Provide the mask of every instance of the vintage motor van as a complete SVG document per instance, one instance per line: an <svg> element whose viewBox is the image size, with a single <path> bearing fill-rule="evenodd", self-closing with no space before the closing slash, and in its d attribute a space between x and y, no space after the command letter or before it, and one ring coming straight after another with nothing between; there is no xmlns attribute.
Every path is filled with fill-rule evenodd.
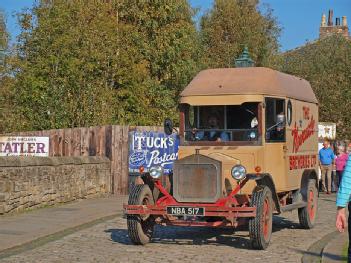
<svg viewBox="0 0 351 263"><path fill-rule="evenodd" d="M130 193L128 204L124 206L127 219L129 237L136 244L145 244L151 240L155 224L182 226L235 227L247 223L253 248L264 249L268 246L272 232L272 215L297 209L301 226L308 229L312 228L316 219L318 182L317 177L317 143L318 103L309 83L303 79L264 67L249 67L244 68L209 69L200 72L181 93L180 104L180 120L179 135L180 139L179 158L174 164L173 174L169 175L170 187L163 183L163 167L153 167L148 174L141 171L142 184L135 185ZM165 130L169 135L173 129L171 120L165 120Z"/></svg>

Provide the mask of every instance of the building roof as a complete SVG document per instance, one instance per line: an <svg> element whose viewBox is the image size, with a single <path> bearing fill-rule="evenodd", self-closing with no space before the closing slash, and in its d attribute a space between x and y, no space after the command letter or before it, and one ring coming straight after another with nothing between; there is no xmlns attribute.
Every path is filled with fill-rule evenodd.
<svg viewBox="0 0 351 263"><path fill-rule="evenodd" d="M195 77L181 93L181 97L194 96L234 95L241 94L250 95L266 95L287 97L314 103L318 103L318 102L309 82L298 77L280 72L269 68L259 67L249 67L245 68L231 68L209 69L199 72Z"/></svg>

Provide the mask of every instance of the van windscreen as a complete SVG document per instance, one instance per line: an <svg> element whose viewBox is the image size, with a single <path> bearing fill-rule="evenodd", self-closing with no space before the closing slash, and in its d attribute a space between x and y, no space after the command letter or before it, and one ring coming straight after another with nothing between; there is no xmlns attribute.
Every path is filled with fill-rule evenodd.
<svg viewBox="0 0 351 263"><path fill-rule="evenodd" d="M184 110L185 118L185 140L188 141L258 141L260 136L258 127L259 127L260 116L258 116L258 108L259 102L247 102L240 105L227 105L205 106L196 106L186 105Z"/></svg>

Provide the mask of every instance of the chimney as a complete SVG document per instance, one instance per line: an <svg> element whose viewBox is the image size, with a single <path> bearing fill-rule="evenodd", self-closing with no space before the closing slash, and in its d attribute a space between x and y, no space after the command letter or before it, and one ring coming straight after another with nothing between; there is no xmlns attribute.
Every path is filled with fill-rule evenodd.
<svg viewBox="0 0 351 263"><path fill-rule="evenodd" d="M336 18L336 23L335 24L336 26L340 26L340 18L338 18L340 17Z"/></svg>
<svg viewBox="0 0 351 263"><path fill-rule="evenodd" d="M346 16L342 16L342 26L347 27L347 20Z"/></svg>
<svg viewBox="0 0 351 263"><path fill-rule="evenodd" d="M321 22L321 26L324 27L326 26L326 16L324 13L322 16Z"/></svg>
<svg viewBox="0 0 351 263"><path fill-rule="evenodd" d="M333 26L333 10L331 9L329 10L328 19L328 26Z"/></svg>

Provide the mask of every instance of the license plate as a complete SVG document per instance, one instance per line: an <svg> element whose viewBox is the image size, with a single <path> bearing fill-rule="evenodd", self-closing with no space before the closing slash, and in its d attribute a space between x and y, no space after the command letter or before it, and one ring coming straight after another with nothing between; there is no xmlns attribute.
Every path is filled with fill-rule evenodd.
<svg viewBox="0 0 351 263"><path fill-rule="evenodd" d="M180 215L197 216L204 216L205 209L203 208L205 207L192 207L174 206L171 206L167 207L167 214L172 215Z"/></svg>

